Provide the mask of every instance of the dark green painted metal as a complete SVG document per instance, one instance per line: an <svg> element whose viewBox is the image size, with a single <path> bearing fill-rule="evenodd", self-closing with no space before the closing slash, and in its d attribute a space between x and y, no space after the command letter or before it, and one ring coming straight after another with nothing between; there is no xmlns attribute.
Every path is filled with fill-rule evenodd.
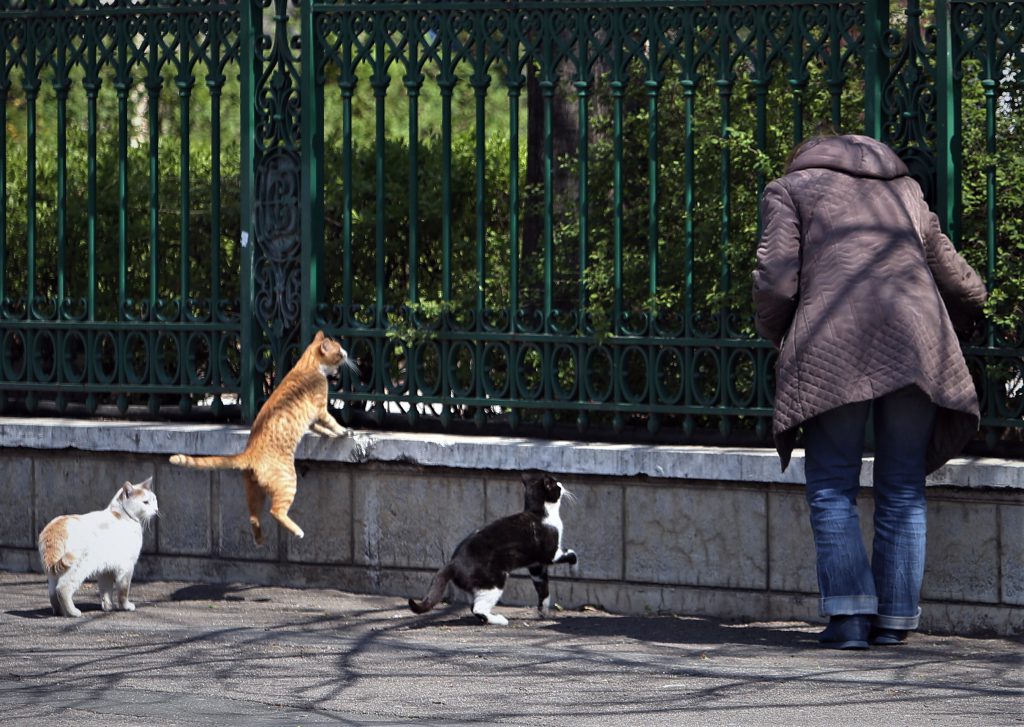
<svg viewBox="0 0 1024 727"><path fill-rule="evenodd" d="M219 394L239 395L238 373L218 371L218 355L234 358L223 342L238 339L238 315L221 316L219 248L211 252L212 269L204 274L214 295L200 304L193 283L196 265L190 228L193 198L192 71L203 58L221 64L237 60L238 4L150 4L53 1L46 3L0 3L0 33L4 38L0 85L4 92L1 187L25 195L14 215L6 195L0 220L0 388L4 405L10 395L30 411L48 401L58 413L76 406L93 413L103 404L125 413L132 402L156 411L164 403L188 411L193 399L210 397L215 411ZM179 197L168 209L181 226L170 241L161 218L159 106L178 108ZM221 31L220 17L233 14L232 38L220 44L211 60L207 43ZM219 182L213 183L211 240L219 241ZM173 66L178 70L175 100L162 95L164 72ZM8 171L12 148L24 154L19 178L13 180ZM148 219L148 256L137 244ZM150 155L133 151L148 144Z"/></svg>
<svg viewBox="0 0 1024 727"><path fill-rule="evenodd" d="M251 238L254 227L254 212L256 148L255 125L257 75L256 62L257 27L262 18L262 6L254 0L242 0L240 7L239 47L240 125L241 140L240 153L240 236L241 256L240 305L240 382L239 395L243 420L252 421L257 412L256 356L255 352L256 328L254 317L251 312L255 309L255 293L254 246Z"/></svg>
<svg viewBox="0 0 1024 727"><path fill-rule="evenodd" d="M314 3L307 0L199 0L0 2L5 54L0 76L1 125L22 124L25 155L12 179L11 140L0 149L0 186L23 189L27 210L0 209L0 370L6 395L31 406L52 397L61 411L78 398L93 412L99 404L198 407L223 415L224 396L238 396L247 420L317 327L341 337L364 364L364 381L347 371L338 401L348 422L366 408L380 424L395 412L416 428L431 419L449 428L461 419L611 434L636 424L673 438L703 431L767 438L775 352L754 337L746 311L734 298L744 290L750 245L759 222L752 200L770 177L762 165L743 178L746 138L779 168L787 150L823 120L884 139L899 148L955 241L960 241L962 88L975 81L984 87L986 149L997 152L1001 73L1021 44L1020 1L937 0L934 35L918 0L898 9L885 0L814 2L753 0L601 1ZM984 425L992 429L1021 425L1021 406L999 378L982 376ZM1020 368L1020 343L991 329L965 349L978 372L998 361ZM984 179L988 282L998 284L999 200L997 170L990 166ZM239 120L237 186L219 161L199 180L198 147L221 160L235 141L220 132ZM56 154L54 227L43 213L43 150ZM537 190L524 188L530 154L540 164ZM541 114L539 139L521 133L529 114ZM539 98L530 98L527 70L535 74ZM240 250L222 239L238 225ZM69 166L84 147L84 173ZM964 75L967 62L979 64L979 79ZM507 138L507 163L492 160ZM237 87L239 109L222 101ZM564 136L565 112L577 126Z"/></svg>

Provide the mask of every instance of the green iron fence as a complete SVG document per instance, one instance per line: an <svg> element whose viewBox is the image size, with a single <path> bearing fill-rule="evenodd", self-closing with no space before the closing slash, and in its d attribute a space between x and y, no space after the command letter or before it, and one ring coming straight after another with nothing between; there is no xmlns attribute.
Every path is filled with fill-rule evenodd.
<svg viewBox="0 0 1024 727"><path fill-rule="evenodd" d="M0 34L4 40L0 232L0 405L16 411L137 411L251 418L265 393L317 327L344 339L362 372L347 374L335 398L345 421L407 426L737 442L765 441L770 427L774 351L752 333L749 287L762 187L781 171L788 149L821 123L886 139L901 151L949 231L994 290L988 325L964 346L982 398L985 443L991 452L1024 427L1024 268L1022 264L1024 163L1016 158L1024 130L1024 2L938 0L934 3L735 1L289 3L285 0L6 2L0 2Z"/></svg>

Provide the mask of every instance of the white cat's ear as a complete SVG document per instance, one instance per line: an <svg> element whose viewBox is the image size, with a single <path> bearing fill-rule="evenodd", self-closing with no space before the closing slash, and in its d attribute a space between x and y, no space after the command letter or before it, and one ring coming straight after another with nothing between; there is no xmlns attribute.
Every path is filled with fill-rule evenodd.
<svg viewBox="0 0 1024 727"><path fill-rule="evenodd" d="M120 494L119 492L120 497L126 498L130 496L132 492L133 486L130 481L126 481L122 486Z"/></svg>
<svg viewBox="0 0 1024 727"><path fill-rule="evenodd" d="M144 481L137 484L137 486L151 491L151 488L153 477L151 476Z"/></svg>

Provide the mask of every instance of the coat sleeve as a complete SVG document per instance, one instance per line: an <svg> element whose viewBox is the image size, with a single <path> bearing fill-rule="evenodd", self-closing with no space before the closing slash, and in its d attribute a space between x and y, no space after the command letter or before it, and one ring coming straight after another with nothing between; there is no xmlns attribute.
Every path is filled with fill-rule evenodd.
<svg viewBox="0 0 1024 727"><path fill-rule="evenodd" d="M792 321L799 297L799 278L801 263L801 235L799 215L786 187L777 180L766 186L762 201L762 232L757 251L757 260L753 278L753 297L755 312L755 326L759 334L779 347Z"/></svg>
<svg viewBox="0 0 1024 727"><path fill-rule="evenodd" d="M937 215L929 210L922 199L921 203L925 206L924 231L922 235L928 264L955 329L959 334L969 334L982 315L987 293L985 285L981 278L956 250L952 243L941 230Z"/></svg>

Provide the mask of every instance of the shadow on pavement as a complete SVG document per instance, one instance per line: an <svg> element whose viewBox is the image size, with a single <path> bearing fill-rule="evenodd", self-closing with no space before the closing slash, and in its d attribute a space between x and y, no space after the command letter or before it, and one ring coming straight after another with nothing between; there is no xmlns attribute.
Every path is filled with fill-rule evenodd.
<svg viewBox="0 0 1024 727"><path fill-rule="evenodd" d="M817 646L817 628L812 632L799 630L789 623L776 626L762 626L745 623L733 623L698 617L657 616L637 617L607 615L603 616L590 615L584 616L563 615L546 626L548 630L580 637L606 638L611 637L628 638L643 642L669 644L717 644L730 643L740 645L785 646Z"/></svg>
<svg viewBox="0 0 1024 727"><path fill-rule="evenodd" d="M270 602L271 598L264 596L248 599L243 595L238 595L247 591L258 590L258 586L214 584L194 584L177 589L170 594L169 600L174 601L243 601L250 600L256 602Z"/></svg>
<svg viewBox="0 0 1024 727"><path fill-rule="evenodd" d="M32 619L57 618L63 618L54 615L51 607L47 606L42 608L27 610L11 610L4 612L8 615L21 618ZM83 614L93 612L103 612L98 603L80 602L76 600L75 604ZM45 601L46 597L44 592L43 597Z"/></svg>

